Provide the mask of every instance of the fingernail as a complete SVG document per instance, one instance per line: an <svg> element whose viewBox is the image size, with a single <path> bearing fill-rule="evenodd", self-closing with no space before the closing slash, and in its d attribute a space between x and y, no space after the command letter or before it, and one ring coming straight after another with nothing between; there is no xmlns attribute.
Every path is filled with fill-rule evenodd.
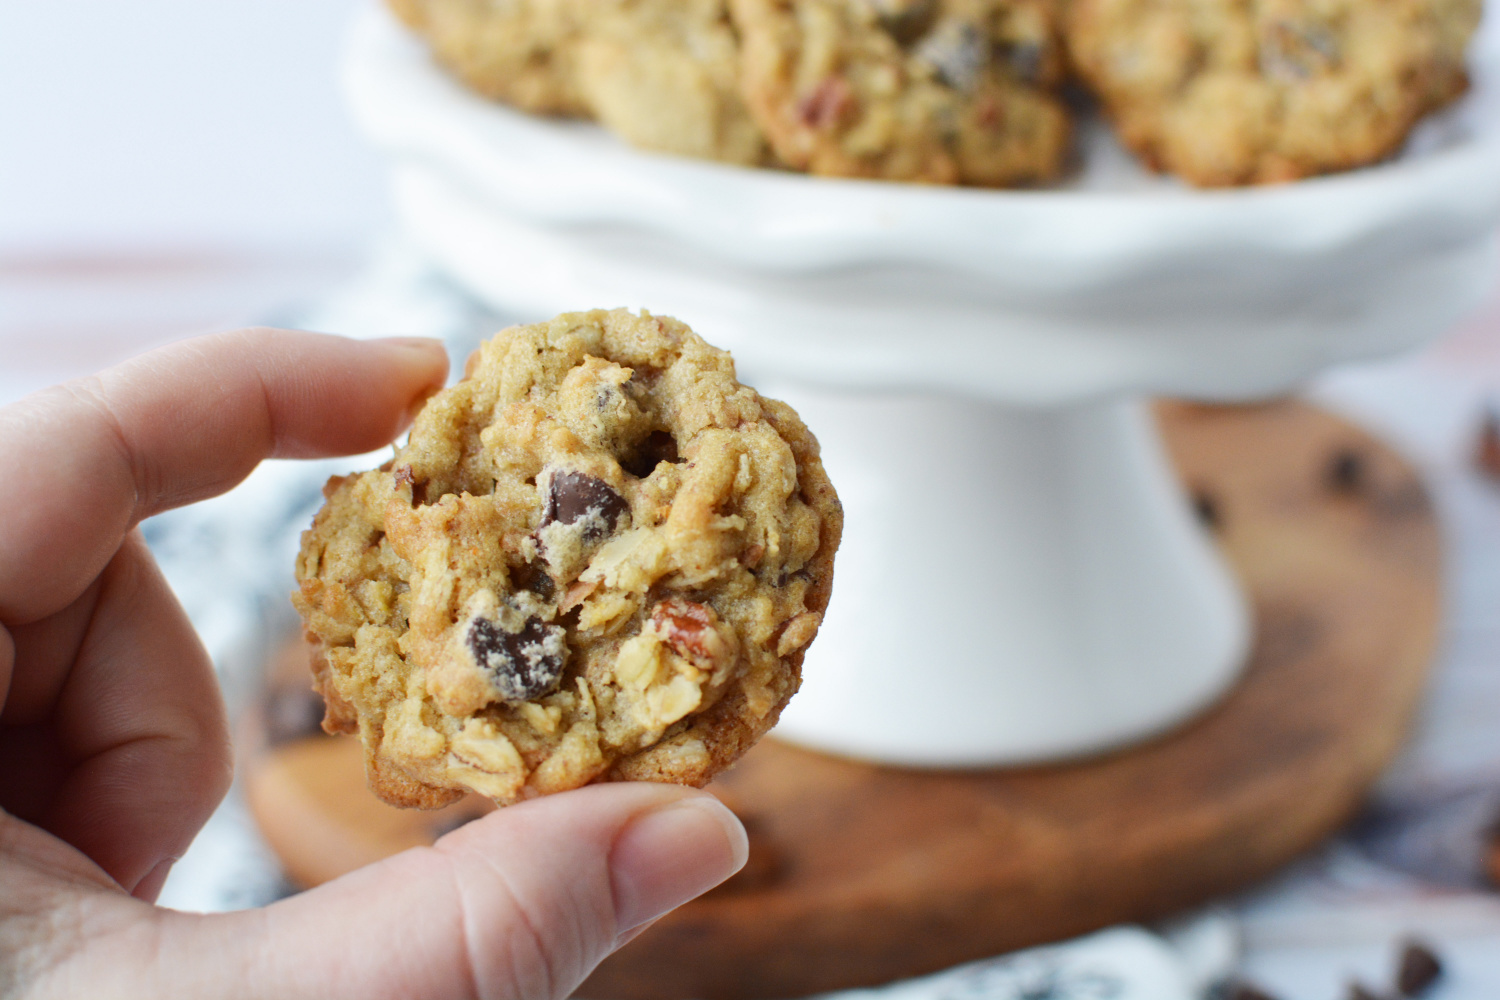
<svg viewBox="0 0 1500 1000"><path fill-rule="evenodd" d="M616 932L622 935L662 915L724 881L745 865L749 845L742 825L730 810L710 796L695 796L660 807L635 818L617 838L611 851L610 864L616 911Z"/></svg>
<svg viewBox="0 0 1500 1000"><path fill-rule="evenodd" d="M159 895L176 859L169 858L160 862L138 882L131 894L135 897L144 901L154 903Z"/></svg>

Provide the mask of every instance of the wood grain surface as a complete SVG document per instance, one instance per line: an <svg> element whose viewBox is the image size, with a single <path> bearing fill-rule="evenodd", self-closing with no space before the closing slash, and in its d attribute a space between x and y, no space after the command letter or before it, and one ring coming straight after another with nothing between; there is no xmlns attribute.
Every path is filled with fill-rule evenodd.
<svg viewBox="0 0 1500 1000"><path fill-rule="evenodd" d="M1439 608L1440 543L1427 496L1411 470L1389 449L1352 426L1305 404L1290 401L1251 407L1161 406L1159 413L1169 447L1202 519L1213 530L1253 602L1258 635L1244 678L1220 704L1166 737L1112 755L1060 766L961 773L877 767L765 741L711 787L743 817L751 834L751 860L745 871L714 892L672 913L602 965L579 995L614 1000L774 998L884 982L1119 922L1160 917L1260 879L1321 840L1347 819L1402 740L1435 648ZM316 796L278 790L281 801L325 802L321 824L372 832L380 804L363 792L356 749L338 778L301 762L302 776L290 775L290 745L251 771L249 789L262 823L277 824L267 782L325 788ZM304 836L277 845L306 882L335 876L371 851L308 858Z"/></svg>

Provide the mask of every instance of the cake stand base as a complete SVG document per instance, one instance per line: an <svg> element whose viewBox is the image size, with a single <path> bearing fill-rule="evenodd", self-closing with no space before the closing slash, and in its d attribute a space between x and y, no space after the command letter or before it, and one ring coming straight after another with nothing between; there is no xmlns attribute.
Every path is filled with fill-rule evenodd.
<svg viewBox="0 0 1500 1000"><path fill-rule="evenodd" d="M1299 402L1247 407L1160 406L1158 413L1172 457L1254 606L1257 639L1244 677L1216 707L1165 737L1107 756L1061 766L975 772L873 767L767 740L712 786L745 820L751 836L751 863L726 885L669 915L604 964L579 993L606 1000L658 1000L787 997L902 978L1115 923L1159 917L1260 879L1343 824L1398 746L1417 703L1438 636L1440 555L1436 522L1416 475L1391 450L1344 422ZM245 785L258 820L291 872L308 885L433 837L486 805L467 801L436 814L392 810L364 791L358 746L351 740L311 736L253 757Z"/></svg>

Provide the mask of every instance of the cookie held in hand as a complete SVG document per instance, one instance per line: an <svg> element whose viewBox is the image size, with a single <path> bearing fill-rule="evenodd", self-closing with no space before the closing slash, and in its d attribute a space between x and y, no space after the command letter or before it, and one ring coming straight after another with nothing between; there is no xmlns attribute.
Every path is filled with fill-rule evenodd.
<svg viewBox="0 0 1500 1000"><path fill-rule="evenodd" d="M472 790L504 804L601 780L656 780L702 786L772 727L799 682L801 661L827 606L843 516L814 439L791 409L736 382L732 358L672 319L596 310L502 331L471 359L469 377L429 400L397 455L381 469L329 481L326 504L303 539L293 600L315 645L315 684L326 700L325 729L361 736L371 788L393 805L439 807Z"/></svg>

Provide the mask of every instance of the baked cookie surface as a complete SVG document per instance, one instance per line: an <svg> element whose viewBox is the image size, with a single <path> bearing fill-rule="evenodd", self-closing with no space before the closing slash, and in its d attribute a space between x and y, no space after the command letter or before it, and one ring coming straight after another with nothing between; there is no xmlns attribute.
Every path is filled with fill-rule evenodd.
<svg viewBox="0 0 1500 1000"><path fill-rule="evenodd" d="M732 359L672 319L597 310L503 331L472 357L468 377L429 400L394 459L378 470L329 481L326 504L304 536L293 599L316 646L315 683L328 704L324 728L361 735L371 787L392 804L436 808L472 790L503 804L600 780L644 779L703 785L769 730L799 683L801 660L827 606L843 514L811 436L793 411L736 382Z"/></svg>
<svg viewBox="0 0 1500 1000"><path fill-rule="evenodd" d="M754 166L770 163L768 146L739 93L739 41L724 0L574 0L587 29L575 55L579 89L596 120L627 141L642 148Z"/></svg>
<svg viewBox="0 0 1500 1000"><path fill-rule="evenodd" d="M590 112L577 87L577 74L573 61L580 29L575 0L387 0L392 10L411 28L427 40L435 58L478 93L534 113L585 116Z"/></svg>
<svg viewBox="0 0 1500 1000"><path fill-rule="evenodd" d="M1068 11L1066 36L1071 58L1081 76L1100 95L1122 141L1150 164L1205 187L1283 181L1372 163L1396 152L1420 117L1464 92L1464 50L1479 21L1480 0L1073 0Z"/></svg>
<svg viewBox="0 0 1500 1000"><path fill-rule="evenodd" d="M1060 171L1068 147L1069 117L1052 90L1062 75L1062 52L1049 0L729 0L742 40L742 87L747 104L782 162L818 174L953 184L1005 186L1049 180Z"/></svg>
<svg viewBox="0 0 1500 1000"><path fill-rule="evenodd" d="M724 0L388 0L397 15L427 40L435 58L478 93L532 112L592 118L640 148L750 165L769 162L768 146L739 95L738 40Z"/></svg>

